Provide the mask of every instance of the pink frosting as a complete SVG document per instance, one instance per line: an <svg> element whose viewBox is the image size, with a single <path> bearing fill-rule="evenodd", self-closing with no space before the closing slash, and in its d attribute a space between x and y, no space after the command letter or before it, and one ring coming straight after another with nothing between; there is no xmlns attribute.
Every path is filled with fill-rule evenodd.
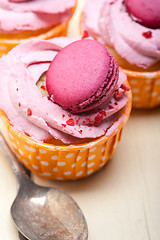
<svg viewBox="0 0 160 240"><path fill-rule="evenodd" d="M76 0L53 0L38 0L26 1L12 2L8 0L0 0L0 32L3 33L16 33L20 31L31 30L37 30L45 28L51 27L64 22L68 20L72 13L72 8L75 6Z"/></svg>
<svg viewBox="0 0 160 240"><path fill-rule="evenodd" d="M109 45L115 49L119 55L127 60L130 64L134 64L145 69L160 60L160 29L151 29L144 26L136 22L131 18L126 10L123 0L87 0L84 10L83 17L83 24L82 22L83 29L88 31L90 35L98 40L103 43Z"/></svg>
<svg viewBox="0 0 160 240"><path fill-rule="evenodd" d="M125 85L122 83L126 80L126 76L121 72L114 92L110 98L104 102L104 103L92 110L82 114L72 114L42 95L36 84L42 74L47 71L52 60L62 48L75 40L76 39L65 38L61 37L46 41L45 40L28 42L20 45L11 50L8 54L0 59L0 70L1 74L0 83L2 87L0 89L0 107L7 115L14 127L20 132L29 134L31 138L37 141L43 141L53 136L57 139L59 139L65 143L69 143L78 142L85 138L96 138L106 134L111 133L112 126L114 130L114 124L117 124L116 118L119 112L126 104L128 100L123 90ZM123 114L122 117L119 121L123 121ZM115 97L119 95L120 93L121 97Z"/></svg>

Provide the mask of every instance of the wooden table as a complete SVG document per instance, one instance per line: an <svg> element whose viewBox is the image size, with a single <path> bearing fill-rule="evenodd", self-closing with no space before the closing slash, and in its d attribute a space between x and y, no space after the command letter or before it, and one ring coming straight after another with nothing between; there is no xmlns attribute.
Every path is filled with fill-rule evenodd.
<svg viewBox="0 0 160 240"><path fill-rule="evenodd" d="M34 175L33 178L35 182L42 185L59 187L71 195L77 202L83 211L87 221L89 230L89 240L160 240L160 108L148 111L140 110L133 110L131 116L124 129L121 142L118 146L114 155L111 160L106 164L102 170L91 176L83 180L63 182L43 180ZM0 239L7 240L18 240L18 234L10 215L10 207L16 195L17 189L17 184L15 176L10 167L1 150L0 151ZM79 13L84 1L80 0L77 13L71 23L68 35L75 36L79 35L76 23Z"/></svg>

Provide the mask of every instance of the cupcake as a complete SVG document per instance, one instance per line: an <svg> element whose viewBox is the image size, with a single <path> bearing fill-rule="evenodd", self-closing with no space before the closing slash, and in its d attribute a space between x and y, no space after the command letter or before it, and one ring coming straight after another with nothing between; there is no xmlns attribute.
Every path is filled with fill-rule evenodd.
<svg viewBox="0 0 160 240"><path fill-rule="evenodd" d="M104 45L92 39L74 39L63 37L46 40L37 40L24 43L17 46L0 59L1 82L0 95L0 118L4 133L8 142L20 161L29 169L33 172L45 178L62 180L75 179L86 177L101 168L110 158L114 152L117 144L120 140L123 127L129 116L131 109L131 92L126 80L126 75L120 71L117 62Z"/></svg>
<svg viewBox="0 0 160 240"><path fill-rule="evenodd" d="M27 0L0 0L0 57L5 54L17 45L27 40L34 39L42 39L42 40L51 38L59 36L65 36L69 20L72 16L76 6L76 0L66 0L68 1L62 0L61 1L55 0L31 0L33 1Z"/></svg>
<svg viewBox="0 0 160 240"><path fill-rule="evenodd" d="M160 105L160 13L160 0L138 0L94 0L95 1L87 0L81 19L81 28L88 31L89 35L106 45L118 62L119 65L128 78L132 90L133 100L133 107L138 108L152 108Z"/></svg>

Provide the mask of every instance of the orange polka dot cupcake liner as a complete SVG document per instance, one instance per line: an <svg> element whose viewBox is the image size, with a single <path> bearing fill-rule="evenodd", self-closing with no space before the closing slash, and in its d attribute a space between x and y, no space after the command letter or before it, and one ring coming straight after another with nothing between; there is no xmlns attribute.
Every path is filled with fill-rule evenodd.
<svg viewBox="0 0 160 240"><path fill-rule="evenodd" d="M133 108L142 108L146 109L153 108L159 106L160 106L160 71L150 72L136 72L124 69L121 70L127 75L127 78L132 90L132 104Z"/></svg>
<svg viewBox="0 0 160 240"><path fill-rule="evenodd" d="M39 143L33 140L25 134L18 132L10 123L7 117L4 112L0 110L0 125L3 129L3 133L12 150L16 155L19 160L30 170L34 173L44 178L54 180L67 180L83 178L88 176L92 174L103 167L113 154L116 148L118 142L120 141L123 128L125 124L129 117L131 109L131 92L128 92L128 103L121 112L119 117L123 115L123 119L113 134L108 137L104 136L88 143L78 144L79 145L60 146L56 146L52 144L46 143Z"/></svg>
<svg viewBox="0 0 160 240"><path fill-rule="evenodd" d="M66 36L66 34L69 20L67 22L54 27L45 32L41 31L38 31L38 35L37 36L35 31L34 34L35 36L31 35L34 33L32 32L30 32L30 36L28 37L25 36L26 33L21 33L18 35L14 37L12 37L8 35L6 35L6 38L2 38L0 33L0 58L1 56L6 54L13 48L17 45L26 41L34 39L44 40L49 39L54 37L65 36ZM28 31L27 36L29 33Z"/></svg>

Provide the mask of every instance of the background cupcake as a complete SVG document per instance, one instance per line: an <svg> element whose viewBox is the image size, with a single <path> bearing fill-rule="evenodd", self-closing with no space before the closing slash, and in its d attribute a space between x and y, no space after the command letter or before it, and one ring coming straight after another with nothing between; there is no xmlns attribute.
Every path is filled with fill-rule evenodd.
<svg viewBox="0 0 160 240"><path fill-rule="evenodd" d="M122 129L129 116L131 108L131 96L129 88L126 84L126 76L121 72L119 72L118 64L107 49L102 44L90 39L85 39L77 41L67 38L56 38L46 41L33 41L22 44L16 47L0 60L0 69L3 77L0 80L3 85L3 91L1 91L1 120L6 130L6 136L12 148L16 153L18 158L31 170L37 174L50 179L74 179L88 176L102 167L109 159L113 153L118 142L120 140Z"/></svg>
<svg viewBox="0 0 160 240"><path fill-rule="evenodd" d="M68 22L71 17L72 16L76 6L76 0L70 0L66 1L64 0L60 1L44 0L39 1L35 0L31 1L26 0L26 1L22 0L18 1L14 0L0 0L0 56L4 55L15 46L23 41L28 40L33 38L38 39L47 39L58 36L65 36L67 28Z"/></svg>
<svg viewBox="0 0 160 240"><path fill-rule="evenodd" d="M110 1L103 0L99 1L94 0L94 1L87 0L83 13L82 20L82 28L88 31L90 35L106 45L119 63L119 65L127 75L132 89L133 99L133 107L144 108L151 108L160 105L160 39L160 21L159 16L160 6L159 1L124 1L120 0ZM151 20L147 21L147 16L152 16ZM137 10L139 11L137 16ZM129 8L128 3L130 3Z"/></svg>

